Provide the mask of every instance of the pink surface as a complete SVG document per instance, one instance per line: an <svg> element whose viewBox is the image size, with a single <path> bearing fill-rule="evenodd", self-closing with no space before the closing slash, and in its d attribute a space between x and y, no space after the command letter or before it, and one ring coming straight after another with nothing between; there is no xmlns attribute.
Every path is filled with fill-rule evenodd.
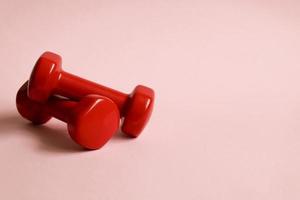
<svg viewBox="0 0 300 200"><path fill-rule="evenodd" d="M190 1L47 1L16 1L0 0L0 20L1 90L3 95L0 99L0 199L41 199L45 200L66 199L78 200L121 199L152 199L259 200L300 200L300 56L300 2L295 0L281 1ZM153 117L140 138L132 141L117 134L102 150L84 152L69 138L65 124L54 120L42 127L32 127L16 113L15 96L17 90L28 77L37 58L46 49L62 54L65 70L125 92L131 92L135 85L142 83L155 89L157 96Z"/></svg>

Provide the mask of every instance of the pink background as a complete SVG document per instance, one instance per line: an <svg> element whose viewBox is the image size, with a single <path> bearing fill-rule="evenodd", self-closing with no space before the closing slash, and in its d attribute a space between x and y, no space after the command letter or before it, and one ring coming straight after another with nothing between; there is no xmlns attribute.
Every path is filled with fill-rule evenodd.
<svg viewBox="0 0 300 200"><path fill-rule="evenodd" d="M226 0L201 1L197 0L111 1L37 1L0 0L0 82L2 96L0 100L0 199L41 199L45 200L66 199L78 200L121 199L139 200L144 199L265 200L300 200L300 195L300 39L300 3L296 0L281 1L277 0L233 1ZM62 54L64 70L128 93L138 84L148 85L156 90L157 97L153 117L140 138L132 141L117 134L103 149L96 151L80 151L77 145L68 136L65 124L55 120L41 127L32 127L17 114L15 107L15 93L28 77L35 61L46 49Z"/></svg>

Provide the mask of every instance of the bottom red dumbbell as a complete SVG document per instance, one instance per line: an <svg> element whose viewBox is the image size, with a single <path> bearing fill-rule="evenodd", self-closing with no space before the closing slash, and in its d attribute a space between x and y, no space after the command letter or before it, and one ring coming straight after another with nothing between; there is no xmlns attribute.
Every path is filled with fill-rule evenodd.
<svg viewBox="0 0 300 200"><path fill-rule="evenodd" d="M53 117L57 118L67 123L68 125L68 130L71 137L75 142L87 149L97 149L102 147L113 135L119 129L120 117L118 107L109 99L105 97L97 95L88 95L84 97L78 102L54 96L50 97L46 103L38 103L28 98L27 91L28 82L26 82L19 90L17 94L16 101L18 112L25 118L36 124L41 124L45 123Z"/></svg>

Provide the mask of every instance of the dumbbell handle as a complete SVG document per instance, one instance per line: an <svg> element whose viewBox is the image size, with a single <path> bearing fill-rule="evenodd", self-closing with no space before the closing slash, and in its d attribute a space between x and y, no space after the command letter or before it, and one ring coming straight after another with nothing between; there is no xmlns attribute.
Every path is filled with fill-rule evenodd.
<svg viewBox="0 0 300 200"><path fill-rule="evenodd" d="M69 117L71 114L73 109L76 107L77 103L78 102L71 101L67 99L60 98L53 96L49 98L44 107L46 112L52 116L64 122L68 123L70 119Z"/></svg>
<svg viewBox="0 0 300 200"><path fill-rule="evenodd" d="M55 89L53 93L64 96L67 96L72 99L78 100L83 96L91 94L96 94L100 95L105 96L115 102L118 107L120 111L122 111L126 102L129 97L129 95L123 93L101 85L87 80L74 75L64 71L62 71L59 78L58 85Z"/></svg>

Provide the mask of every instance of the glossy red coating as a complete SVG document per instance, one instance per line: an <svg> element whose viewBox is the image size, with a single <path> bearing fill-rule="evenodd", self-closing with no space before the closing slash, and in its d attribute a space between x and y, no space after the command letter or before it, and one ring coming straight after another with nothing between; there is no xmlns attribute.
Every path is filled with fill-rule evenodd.
<svg viewBox="0 0 300 200"><path fill-rule="evenodd" d="M108 141L119 128L120 117L118 108L114 102L108 98L97 95L88 95L84 97L78 102L73 101L59 97L51 96L45 103L38 103L28 98L27 93L28 85L27 81L19 90L16 97L16 103L18 112L25 118L35 124L42 124L50 120L52 116L61 120L67 123L69 133L73 140L82 146L88 149L99 149Z"/></svg>
<svg viewBox="0 0 300 200"><path fill-rule="evenodd" d="M60 56L51 52L46 52L40 56L40 57L36 63L29 79L28 96L35 101L42 102L46 101L50 96L55 94L70 98L70 99L79 100L83 97L90 94L98 94L107 97L116 103L124 120L122 127L122 131L132 137L137 137L145 127L152 113L154 102L154 91L150 88L140 85L136 87L132 93L128 95L123 93L73 75L62 70L62 60Z"/></svg>

